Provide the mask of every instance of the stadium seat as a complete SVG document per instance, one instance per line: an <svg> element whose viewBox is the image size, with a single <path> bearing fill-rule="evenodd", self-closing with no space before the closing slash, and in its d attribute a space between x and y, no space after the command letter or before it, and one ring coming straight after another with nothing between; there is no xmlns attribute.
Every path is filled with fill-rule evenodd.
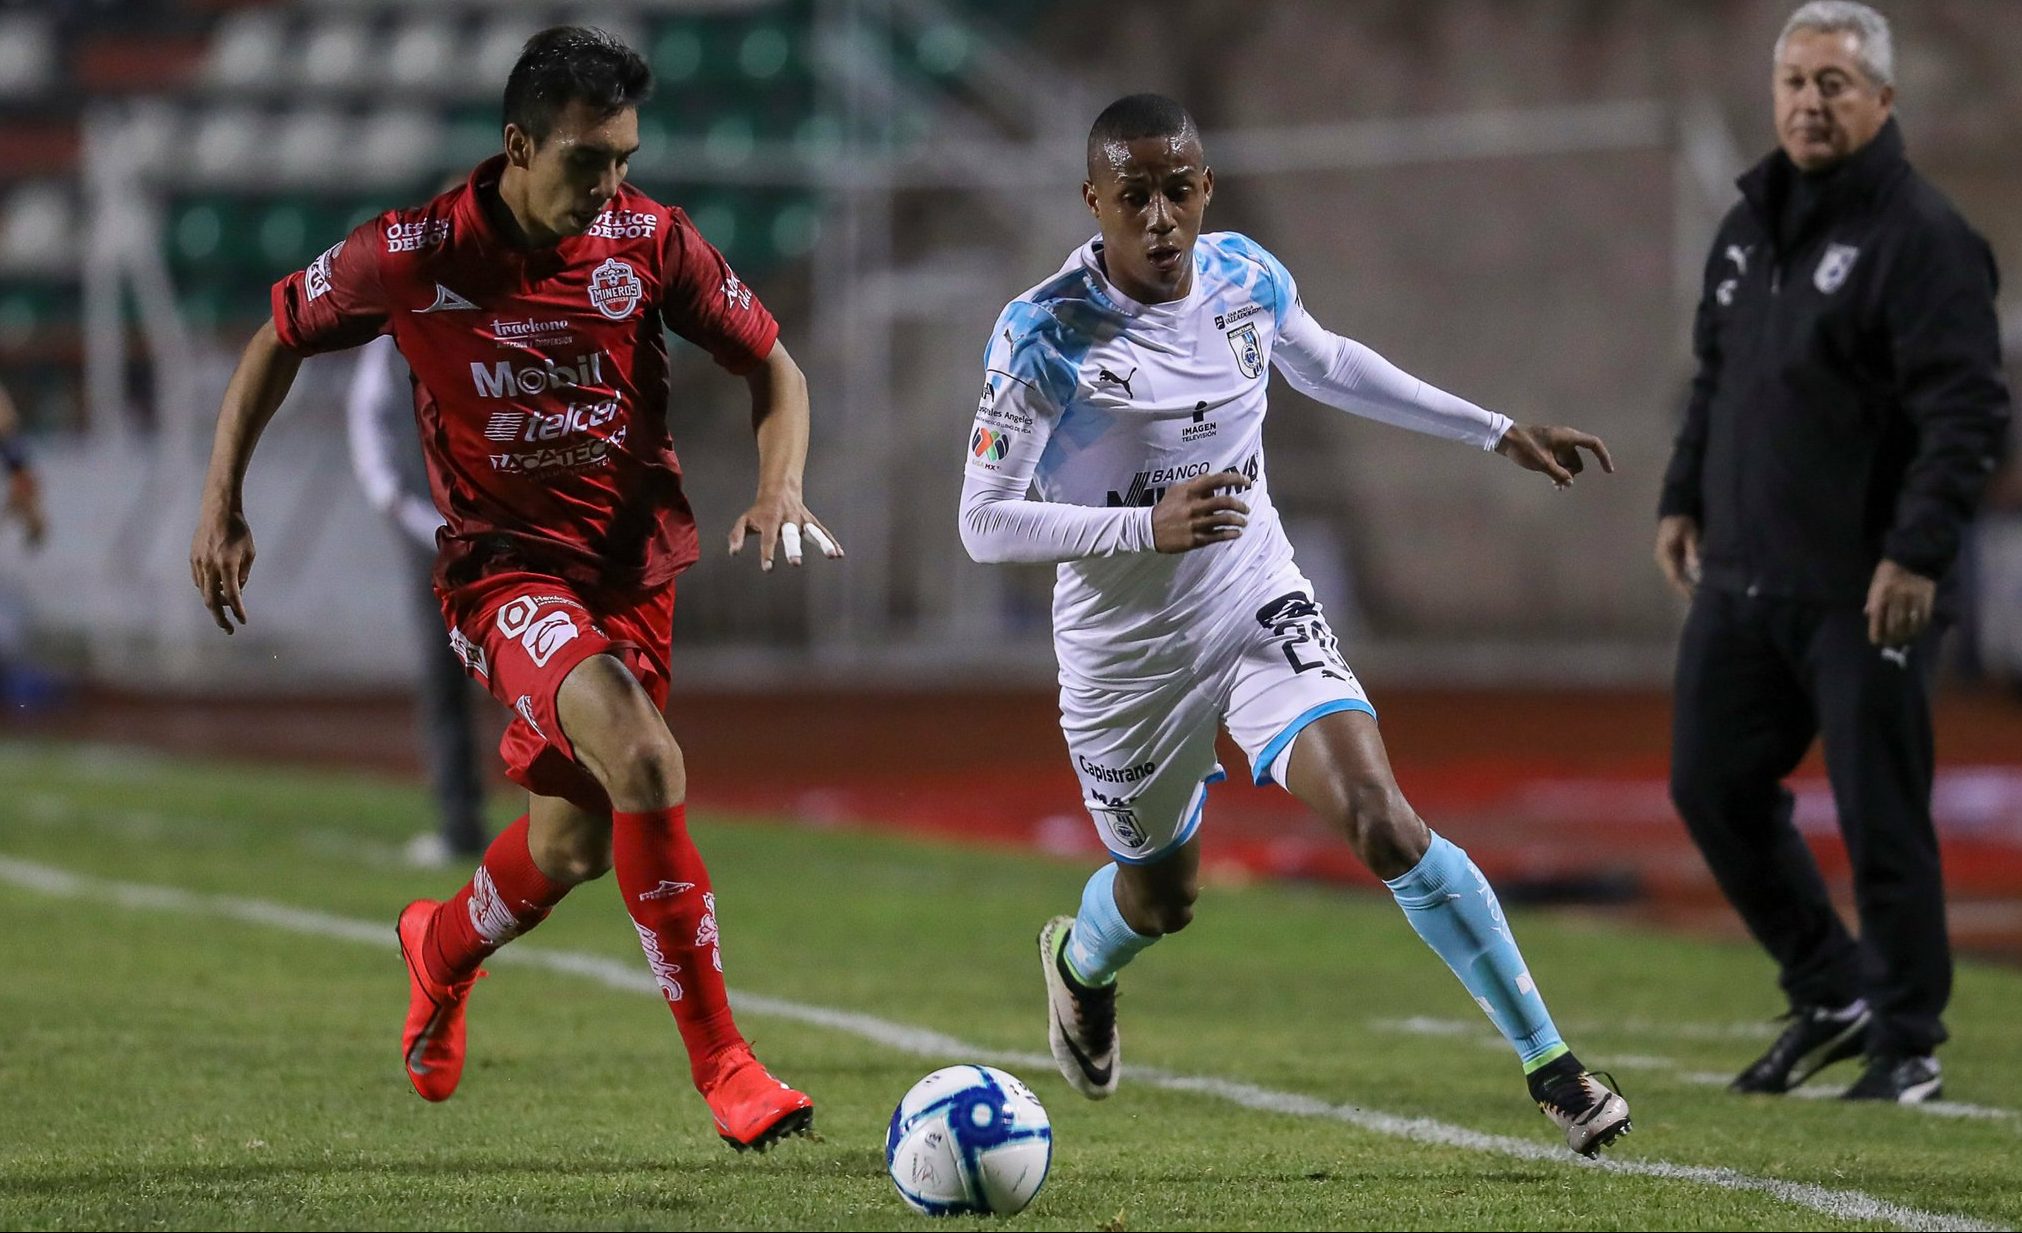
<svg viewBox="0 0 2022 1233"><path fill-rule="evenodd" d="M80 214L71 196L59 181L35 181L18 188L0 208L0 270L12 273L35 272L58 273L73 265L78 259L77 233Z"/></svg>
<svg viewBox="0 0 2022 1233"><path fill-rule="evenodd" d="M647 59L658 80L666 86L690 81L699 73L703 51L700 35L693 26L683 23L663 28L647 50Z"/></svg>
<svg viewBox="0 0 2022 1233"><path fill-rule="evenodd" d="M54 34L47 20L33 13L14 12L0 15L0 97L31 96L42 90L53 78L58 59Z"/></svg>
<svg viewBox="0 0 2022 1233"><path fill-rule="evenodd" d="M502 86L515 63L527 38L542 27L536 19L506 13L492 17L471 42L469 56L459 68L458 75L475 90L480 83L494 96Z"/></svg>
<svg viewBox="0 0 2022 1233"><path fill-rule="evenodd" d="M286 37L285 23L277 12L255 8L244 8L228 14L219 25L204 71L205 78L213 85L236 88L254 88L271 82L280 77Z"/></svg>
<svg viewBox="0 0 2022 1233"><path fill-rule="evenodd" d="M335 183L369 172L369 164L360 145L356 125L332 110L313 106L282 118L271 145L258 153L264 169L281 186Z"/></svg>
<svg viewBox="0 0 2022 1233"><path fill-rule="evenodd" d="M293 81L322 89L329 89L352 85L364 75L374 50L371 32L360 22L346 18L335 18L318 23L297 45Z"/></svg>
<svg viewBox="0 0 2022 1233"><path fill-rule="evenodd" d="M404 89L423 90L441 90L449 86L450 71L455 53L456 35L452 27L438 18L422 17L402 26L391 39L380 67L384 78L390 84Z"/></svg>
<svg viewBox="0 0 2022 1233"><path fill-rule="evenodd" d="M355 140L363 161L361 179L377 184L404 182L424 175L437 163L444 136L441 126L432 115L417 111L402 109L377 112L355 124Z"/></svg>
<svg viewBox="0 0 2022 1233"><path fill-rule="evenodd" d="M269 123L260 114L241 107L229 106L209 111L199 119L189 150L188 171L197 182L224 183L239 182L263 173L273 152Z"/></svg>

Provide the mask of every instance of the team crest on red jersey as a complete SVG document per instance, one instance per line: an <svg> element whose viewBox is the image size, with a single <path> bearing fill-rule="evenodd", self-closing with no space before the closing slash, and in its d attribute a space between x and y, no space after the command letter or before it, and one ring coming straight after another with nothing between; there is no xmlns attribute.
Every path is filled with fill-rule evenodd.
<svg viewBox="0 0 2022 1233"><path fill-rule="evenodd" d="M600 313L613 320L622 320L632 315L643 295L642 285L630 263L611 257L596 267L589 280L588 293L590 300Z"/></svg>

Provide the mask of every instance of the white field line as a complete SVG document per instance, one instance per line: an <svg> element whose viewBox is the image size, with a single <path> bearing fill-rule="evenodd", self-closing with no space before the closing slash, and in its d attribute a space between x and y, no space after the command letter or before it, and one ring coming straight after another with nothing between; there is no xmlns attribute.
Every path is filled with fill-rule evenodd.
<svg viewBox="0 0 2022 1233"><path fill-rule="evenodd" d="M198 835L213 839L255 834L256 828L211 817L150 809L90 807L57 792L33 791L16 798L19 822L47 829L75 828L81 824L124 839L157 842L172 840L177 834ZM285 831L303 851L323 859L338 859L370 867L414 867L403 846L378 840L336 827L290 827Z"/></svg>
<svg viewBox="0 0 2022 1233"><path fill-rule="evenodd" d="M1409 1018L1371 1019L1368 1025L1378 1031L1454 1039L1499 1052L1508 1049L1500 1037L1473 1021L1417 1016ZM1681 1082L1697 1086L1726 1087L1732 1078L1730 1074L1692 1069L1678 1059L1654 1054L1598 1054L1595 1058L1609 1068L1660 1073ZM2022 1114L2006 1108L1939 1099L1903 1107L1907 1110L1929 1116L1974 1120L2017 1120ZM1792 1097L1813 1100L1838 1098L1846 1085L1807 1085L1786 1094ZM1752 1025L1672 1024L1674 1028L1719 1029ZM1696 1036L1673 1032L1686 1038L1709 1039L1725 1038L1711 1032Z"/></svg>
<svg viewBox="0 0 2022 1233"><path fill-rule="evenodd" d="M1997 1231L2004 1226L1889 1202L1860 1191L1749 1175L1732 1169L1620 1158L1589 1162L1543 1142L1481 1132L1427 1118L1404 1117L1213 1076L1193 1076L1133 1067L1132 1081L1163 1089L1207 1095L1257 1111L1338 1121L1376 1134L1547 1164L1710 1185L1730 1190L1755 1192L1849 1222L1884 1222L1906 1230ZM392 922L372 922L255 899L194 893L178 888L101 879L38 863L0 856L0 882L51 896L240 921L302 934L392 948ZM839 1031L900 1052L938 1060L981 1060L1042 1070L1052 1064L1048 1054L984 1049L943 1033L867 1015L754 994L732 994L739 1010ZM589 953L556 951L522 945L501 951L490 960L579 976L616 989L658 995L656 984L644 967Z"/></svg>

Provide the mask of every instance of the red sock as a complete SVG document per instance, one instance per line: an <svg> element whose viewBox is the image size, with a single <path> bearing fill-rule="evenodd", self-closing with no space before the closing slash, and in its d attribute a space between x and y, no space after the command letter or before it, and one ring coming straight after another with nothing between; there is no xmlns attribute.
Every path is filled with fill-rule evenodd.
<svg viewBox="0 0 2022 1233"><path fill-rule="evenodd" d="M714 899L704 861L687 833L684 804L663 809L613 815L613 859L618 885L654 975L676 1019L699 1084L705 1063L722 1050L744 1042L733 1021L722 975Z"/></svg>
<svg viewBox="0 0 2022 1233"><path fill-rule="evenodd" d="M568 892L571 887L551 880L536 866L531 855L528 838L529 818L523 814L492 842L472 879L435 911L422 952L430 977L449 985L468 979L485 958L509 941L537 925Z"/></svg>

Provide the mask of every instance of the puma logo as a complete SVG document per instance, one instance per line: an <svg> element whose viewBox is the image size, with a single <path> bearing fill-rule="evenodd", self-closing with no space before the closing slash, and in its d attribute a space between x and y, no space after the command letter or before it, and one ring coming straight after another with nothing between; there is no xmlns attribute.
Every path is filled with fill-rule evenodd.
<svg viewBox="0 0 2022 1233"><path fill-rule="evenodd" d="M1130 372L1122 376L1118 376L1105 367L1098 370L1097 385L1108 383L1121 386L1127 399L1134 398L1134 394L1131 388L1131 384L1137 370L1134 366Z"/></svg>

